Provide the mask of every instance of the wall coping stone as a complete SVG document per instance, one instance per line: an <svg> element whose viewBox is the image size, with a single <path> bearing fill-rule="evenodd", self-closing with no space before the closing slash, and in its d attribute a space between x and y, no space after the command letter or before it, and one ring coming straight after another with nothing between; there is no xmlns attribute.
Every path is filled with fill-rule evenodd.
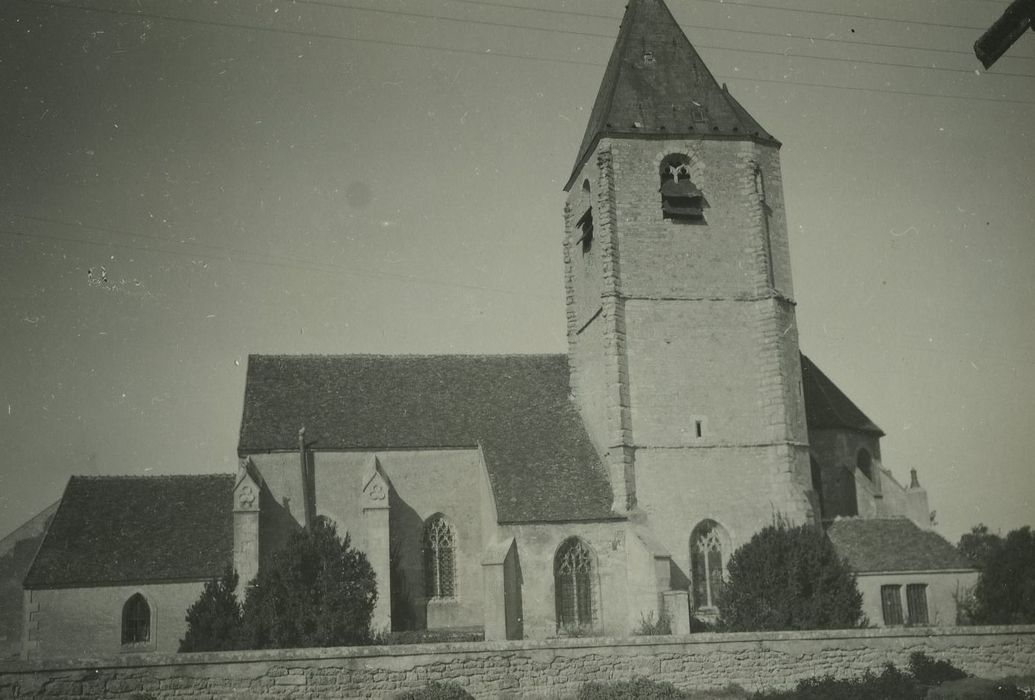
<svg viewBox="0 0 1035 700"><path fill-rule="evenodd" d="M62 658L0 662L0 676L51 671L149 667L226 665L262 662L322 661L338 659L368 659L380 657L419 657L454 656L459 653L493 655L507 652L654 647L683 647L699 645L741 644L754 641L763 646L767 642L886 639L916 639L960 636L967 637L996 636L1035 636L1035 625L1004 625L999 626L867 628L863 629L721 633L698 633L680 636L594 637L529 640L315 648L183 653L149 653L114 655L101 657Z"/></svg>

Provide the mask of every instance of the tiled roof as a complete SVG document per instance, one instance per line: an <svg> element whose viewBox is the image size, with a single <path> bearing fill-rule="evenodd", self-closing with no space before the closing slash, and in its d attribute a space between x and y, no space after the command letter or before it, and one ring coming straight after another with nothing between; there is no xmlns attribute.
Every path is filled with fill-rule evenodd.
<svg viewBox="0 0 1035 700"><path fill-rule="evenodd" d="M203 580L219 576L232 561L233 538L232 519L234 476L222 475L75 477L71 478L24 583L27 589L181 580Z"/></svg>
<svg viewBox="0 0 1035 700"><path fill-rule="evenodd" d="M905 518L871 519L861 518L838 518L829 525L827 533L838 551L847 558L853 569L859 573L974 569L951 544L935 532L919 528L912 520Z"/></svg>
<svg viewBox="0 0 1035 700"><path fill-rule="evenodd" d="M809 429L849 429L876 434L883 437L884 432L865 415L809 358L801 354L803 386L807 425Z"/></svg>
<svg viewBox="0 0 1035 700"><path fill-rule="evenodd" d="M602 136L633 136L653 138L678 138L682 137L751 139L774 144L779 144L730 94L724 85L720 87L662 0L631 0L628 5L583 138L568 188Z"/></svg>
<svg viewBox="0 0 1035 700"><path fill-rule="evenodd" d="M343 356L250 356L238 453L242 454L296 448L298 428L305 426L307 443L315 450L368 450L482 447L500 522L528 522L612 519L612 496L606 473L569 395L567 358L563 355L468 355L422 356L347 355Z"/></svg>

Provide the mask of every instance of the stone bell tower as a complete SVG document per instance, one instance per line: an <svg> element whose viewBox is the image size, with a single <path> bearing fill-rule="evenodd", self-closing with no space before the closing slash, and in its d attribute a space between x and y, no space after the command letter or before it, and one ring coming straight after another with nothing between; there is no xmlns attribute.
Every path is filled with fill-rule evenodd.
<svg viewBox="0 0 1035 700"><path fill-rule="evenodd" d="M616 509L649 525L689 572L688 544L694 525L706 520L719 524L726 547L739 545L777 516L798 523L812 520L807 436L779 156L780 145L713 77L662 0L630 0L567 187L564 249L569 357L572 390L589 432L608 465Z"/></svg>

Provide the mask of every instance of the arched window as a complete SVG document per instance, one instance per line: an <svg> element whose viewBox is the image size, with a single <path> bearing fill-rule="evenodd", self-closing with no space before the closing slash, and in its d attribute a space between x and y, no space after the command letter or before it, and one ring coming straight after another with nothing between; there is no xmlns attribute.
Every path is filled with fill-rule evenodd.
<svg viewBox="0 0 1035 700"><path fill-rule="evenodd" d="M428 598L452 598L456 596L456 539L455 532L443 515L437 514L429 519L425 525L423 539L423 548L425 593Z"/></svg>
<svg viewBox="0 0 1035 700"><path fill-rule="evenodd" d="M707 608L715 608L719 606L723 584L723 535L721 527L714 520L703 520L691 532L690 551L694 609Z"/></svg>
<svg viewBox="0 0 1035 700"><path fill-rule="evenodd" d="M596 620L596 600L594 555L588 545L576 536L566 540L557 551L554 566L557 624L559 629L572 630L594 626Z"/></svg>
<svg viewBox="0 0 1035 700"><path fill-rule="evenodd" d="M864 448L860 448L857 454L857 466L869 479L873 480L872 469L872 457L869 451Z"/></svg>
<svg viewBox="0 0 1035 700"><path fill-rule="evenodd" d="M685 154L674 154L665 157L661 163L659 176L661 184L660 189L662 200L662 212L664 218L679 221L703 221L704 198L699 188L691 182L689 159Z"/></svg>
<svg viewBox="0 0 1035 700"><path fill-rule="evenodd" d="M150 641L150 622L151 614L150 607L142 594L136 593L128 599L123 608L122 615L122 644L135 644Z"/></svg>

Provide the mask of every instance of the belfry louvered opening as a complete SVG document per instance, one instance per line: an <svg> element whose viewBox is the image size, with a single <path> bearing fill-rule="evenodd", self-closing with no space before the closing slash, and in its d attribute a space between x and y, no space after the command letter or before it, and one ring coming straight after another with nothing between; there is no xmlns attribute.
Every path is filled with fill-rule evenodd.
<svg viewBox="0 0 1035 700"><path fill-rule="evenodd" d="M662 162L660 169L660 190L662 201L662 214L665 219L688 222L702 222L704 218L704 197L702 191L691 181L689 158L683 154L668 155Z"/></svg>

